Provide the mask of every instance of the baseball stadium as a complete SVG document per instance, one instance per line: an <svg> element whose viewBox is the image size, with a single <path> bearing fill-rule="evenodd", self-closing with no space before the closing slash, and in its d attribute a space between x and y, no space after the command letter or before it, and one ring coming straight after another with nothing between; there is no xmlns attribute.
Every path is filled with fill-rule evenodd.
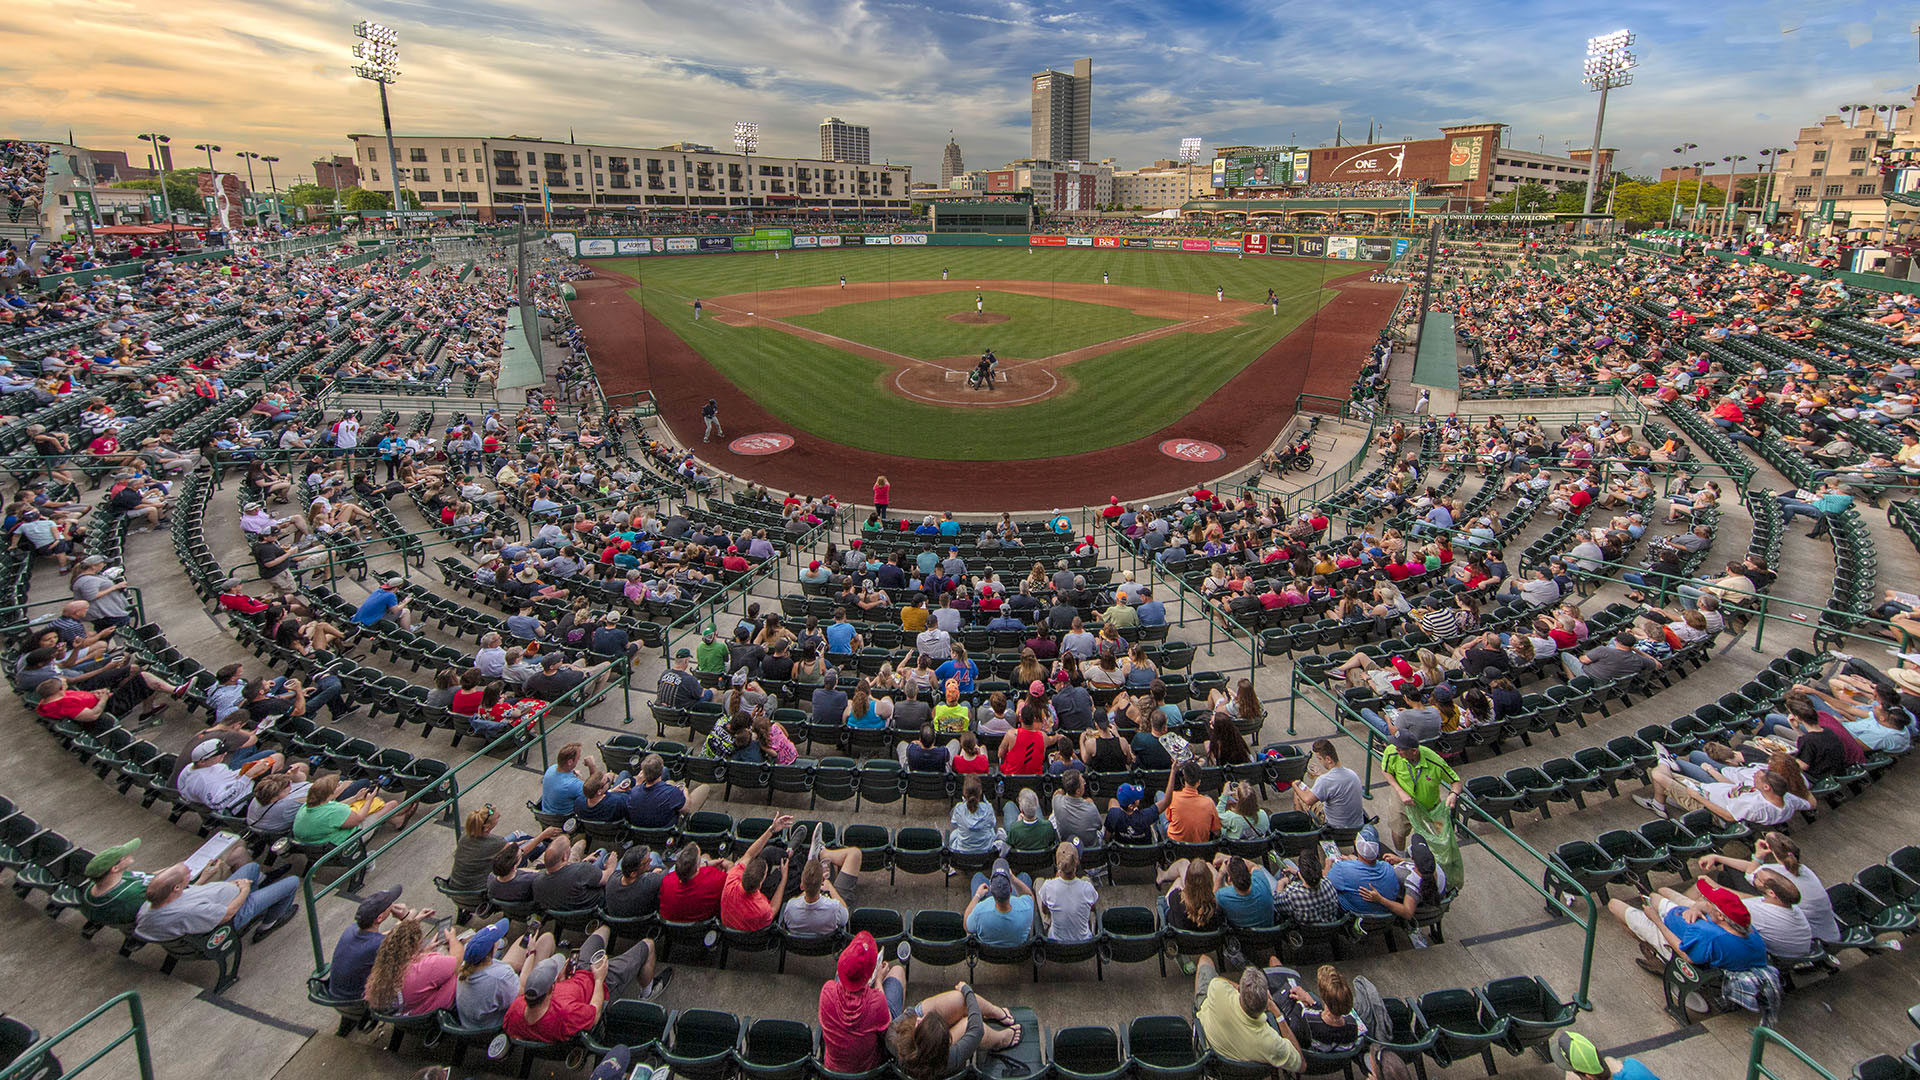
<svg viewBox="0 0 1920 1080"><path fill-rule="evenodd" d="M1884 12L1803 12L1778 36L1710 11L1634 10L1632 32L1538 5L1334 14L1105 7L1091 16L1012 5L753 4L586 14L520 0L369 8L185 0L140 14L28 4L0 22L22 63L0 149L0 650L13 700L0 707L0 1080L472 1080L1460 1080L1909 1080L1920 1075L1920 969L1903 947L1920 927L1920 650L1920 101L1908 28Z"/></svg>

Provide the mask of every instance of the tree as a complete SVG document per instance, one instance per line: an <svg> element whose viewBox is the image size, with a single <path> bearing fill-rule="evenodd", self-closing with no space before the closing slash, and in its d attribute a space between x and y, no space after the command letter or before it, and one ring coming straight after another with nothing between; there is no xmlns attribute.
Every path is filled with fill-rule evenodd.
<svg viewBox="0 0 1920 1080"><path fill-rule="evenodd" d="M309 183L295 185L282 191L282 199L285 204L291 206L302 206L311 205L330 206L339 196L338 189Z"/></svg>
<svg viewBox="0 0 1920 1080"><path fill-rule="evenodd" d="M168 202L175 211L199 212L204 204L198 186L198 176L207 170L202 169L170 170L163 175ZM112 186L121 189L159 191L163 181L158 178L115 182Z"/></svg>
<svg viewBox="0 0 1920 1080"><path fill-rule="evenodd" d="M341 190L339 195L347 211L355 213L390 210L392 206L391 196L384 192L373 191L360 187L354 187ZM418 210L422 205L417 195L412 191L403 189L403 195L407 204L407 209Z"/></svg>
<svg viewBox="0 0 1920 1080"><path fill-rule="evenodd" d="M1530 182L1522 184L1492 200L1487 206L1487 212L1504 214L1513 213L1534 213L1545 212L1553 206L1554 196L1544 185Z"/></svg>
<svg viewBox="0 0 1920 1080"><path fill-rule="evenodd" d="M1630 224L1664 224L1670 221L1670 212L1676 212L1683 221L1691 212L1696 200L1703 207L1721 207L1725 201L1725 192L1697 178L1656 182L1636 180L1621 183L1614 189L1614 218Z"/></svg>

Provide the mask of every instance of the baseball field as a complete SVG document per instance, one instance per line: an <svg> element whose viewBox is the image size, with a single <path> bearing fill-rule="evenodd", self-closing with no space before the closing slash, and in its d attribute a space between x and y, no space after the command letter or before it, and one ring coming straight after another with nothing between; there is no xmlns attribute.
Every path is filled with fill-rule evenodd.
<svg viewBox="0 0 1920 1080"><path fill-rule="evenodd" d="M1189 412L1336 295L1325 282L1356 270L1350 263L1108 251L1030 253L1024 249L898 249L591 261L602 272L624 275L627 293L734 386L789 428L846 446L910 458L976 461L1024 460L1103 449L1144 437ZM1002 361L994 390L968 389L965 374L987 347ZM1279 299L1277 311L1265 302L1269 288Z"/></svg>

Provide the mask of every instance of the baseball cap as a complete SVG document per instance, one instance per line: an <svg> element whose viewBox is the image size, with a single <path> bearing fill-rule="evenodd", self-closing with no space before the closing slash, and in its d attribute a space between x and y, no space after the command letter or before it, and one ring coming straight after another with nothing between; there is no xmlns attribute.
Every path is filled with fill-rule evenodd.
<svg viewBox="0 0 1920 1080"><path fill-rule="evenodd" d="M1371 860L1378 859L1381 853L1381 848L1377 831L1371 824L1362 829L1355 840L1354 847L1355 853L1363 859Z"/></svg>
<svg viewBox="0 0 1920 1080"><path fill-rule="evenodd" d="M527 976L523 985L523 994L530 1004L546 999L557 982L566 962L564 957L551 956L537 964Z"/></svg>
<svg viewBox="0 0 1920 1080"><path fill-rule="evenodd" d="M816 571L821 567L821 563L818 559L810 561L808 569L811 571Z"/></svg>
<svg viewBox="0 0 1920 1080"><path fill-rule="evenodd" d="M590 1075L589 1080L626 1080L631 1063L631 1048L624 1044L611 1047L606 1057L598 1064Z"/></svg>
<svg viewBox="0 0 1920 1080"><path fill-rule="evenodd" d="M1420 745L1419 738L1410 731L1400 730L1394 736L1394 746L1399 749L1406 750L1417 750Z"/></svg>
<svg viewBox="0 0 1920 1080"><path fill-rule="evenodd" d="M1590 1039L1576 1032L1561 1030L1549 1044L1549 1050L1552 1060L1559 1068L1589 1076L1596 1076L1610 1079L1613 1074Z"/></svg>
<svg viewBox="0 0 1920 1080"><path fill-rule="evenodd" d="M1006 859L1002 858L995 861L992 867L988 888L990 896L997 901L1009 899L1012 894L1011 869Z"/></svg>
<svg viewBox="0 0 1920 1080"><path fill-rule="evenodd" d="M396 885L372 894L363 899L356 911L356 922L363 928L371 927L378 919L402 894L402 886Z"/></svg>
<svg viewBox="0 0 1920 1080"><path fill-rule="evenodd" d="M1029 687L1029 694L1034 697L1040 697L1044 695L1045 691L1045 686L1042 680L1037 679L1032 681Z"/></svg>
<svg viewBox="0 0 1920 1080"><path fill-rule="evenodd" d="M680 648L675 654L675 659L681 659L690 658L694 655L691 650L684 648Z"/></svg>
<svg viewBox="0 0 1920 1080"><path fill-rule="evenodd" d="M1118 789L1116 796L1118 803L1123 806L1130 806L1140 802L1144 793L1143 787L1135 784L1122 784Z"/></svg>
<svg viewBox="0 0 1920 1080"><path fill-rule="evenodd" d="M1706 877L1699 877L1696 882L1702 898L1720 910L1730 922L1737 926L1746 927L1751 925L1751 913L1740 895L1715 883Z"/></svg>
<svg viewBox="0 0 1920 1080"><path fill-rule="evenodd" d="M469 938L465 948L464 959L467 964L475 964L491 957L497 944L506 934L510 920L503 918L496 922L480 929Z"/></svg>
<svg viewBox="0 0 1920 1080"><path fill-rule="evenodd" d="M194 746L190 754L190 760L195 763L203 762L219 754L224 753L224 745L219 739L207 739Z"/></svg>
<svg viewBox="0 0 1920 1080"><path fill-rule="evenodd" d="M138 837L103 850L96 854L85 866L83 875L90 880L96 880L106 874L122 859L138 850L142 843Z"/></svg>

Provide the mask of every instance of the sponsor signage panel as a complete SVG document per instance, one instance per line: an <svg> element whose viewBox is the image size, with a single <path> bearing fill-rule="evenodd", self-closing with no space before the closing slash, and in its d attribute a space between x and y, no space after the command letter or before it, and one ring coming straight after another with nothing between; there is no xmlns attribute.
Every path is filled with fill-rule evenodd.
<svg viewBox="0 0 1920 1080"><path fill-rule="evenodd" d="M1266 244L1267 239L1266 234L1250 233L1242 236L1242 248L1245 253L1265 254L1267 249Z"/></svg>
<svg viewBox="0 0 1920 1080"><path fill-rule="evenodd" d="M578 241L578 248L580 256L607 256L616 254L616 245L614 239L602 238L589 238Z"/></svg>
<svg viewBox="0 0 1920 1080"><path fill-rule="evenodd" d="M1121 246L1121 238L1112 236L1098 236L1093 238L1094 241L1093 246L1097 248L1116 248Z"/></svg>
<svg viewBox="0 0 1920 1080"><path fill-rule="evenodd" d="M867 246L891 246L893 241L892 236L864 236L861 241Z"/></svg>
<svg viewBox="0 0 1920 1080"><path fill-rule="evenodd" d="M1350 260L1356 257L1358 242L1357 238L1353 236L1328 236L1326 240L1326 254L1328 258Z"/></svg>
<svg viewBox="0 0 1920 1080"><path fill-rule="evenodd" d="M670 253L694 252L699 250L698 239L693 237L668 237L665 241L665 250Z"/></svg>
<svg viewBox="0 0 1920 1080"><path fill-rule="evenodd" d="M1094 247L1094 237L1088 236L1070 235L1065 238L1067 246L1074 247Z"/></svg>
<svg viewBox="0 0 1920 1080"><path fill-rule="evenodd" d="M725 236L703 236L698 239L698 250L704 253L720 253L733 251L733 237Z"/></svg>
<svg viewBox="0 0 1920 1080"><path fill-rule="evenodd" d="M1157 237L1151 239L1151 247L1156 250L1181 250L1183 241L1175 238L1161 238Z"/></svg>
<svg viewBox="0 0 1920 1080"><path fill-rule="evenodd" d="M816 248L818 245L818 238L812 235L797 235L792 238L792 243L794 248Z"/></svg>
<svg viewBox="0 0 1920 1080"><path fill-rule="evenodd" d="M1298 255L1305 257L1323 257L1326 253L1327 244L1324 237L1310 236L1297 236L1295 240L1295 249Z"/></svg>
<svg viewBox="0 0 1920 1080"><path fill-rule="evenodd" d="M1402 237L1393 239L1393 255L1396 259L1401 256L1408 250L1411 245L1411 239Z"/></svg>
<svg viewBox="0 0 1920 1080"><path fill-rule="evenodd" d="M795 444L793 436L783 433L764 432L742 436L729 443L729 450L736 454L747 456L764 456L778 453L790 448Z"/></svg>
<svg viewBox="0 0 1920 1080"><path fill-rule="evenodd" d="M1267 250L1270 255L1292 256L1295 252L1294 236L1273 234L1267 237Z"/></svg>
<svg viewBox="0 0 1920 1080"><path fill-rule="evenodd" d="M564 248L575 244L576 240L576 234L570 231L557 231L549 234L549 238L554 242Z"/></svg>
<svg viewBox="0 0 1920 1080"><path fill-rule="evenodd" d="M1392 243L1388 238L1372 237L1360 237L1359 242L1359 258L1368 261L1385 261L1392 256Z"/></svg>
<svg viewBox="0 0 1920 1080"><path fill-rule="evenodd" d="M1146 249L1153 247L1153 242L1151 238L1139 237L1128 237L1122 238L1124 247L1134 249Z"/></svg>
<svg viewBox="0 0 1920 1080"><path fill-rule="evenodd" d="M790 249L793 245L793 237L790 229L782 228L764 228L755 230L751 235L733 237L733 251L773 251Z"/></svg>
<svg viewBox="0 0 1920 1080"><path fill-rule="evenodd" d="M1030 246L1036 246L1061 247L1066 246L1066 237L1054 235L1031 235L1030 240Z"/></svg>
<svg viewBox="0 0 1920 1080"><path fill-rule="evenodd" d="M616 247L619 254L628 255L650 255L659 253L664 250L664 242L659 238L623 238L616 241Z"/></svg>
<svg viewBox="0 0 1920 1080"><path fill-rule="evenodd" d="M1448 152L1448 179L1453 181L1473 179L1479 175L1481 161L1483 140L1478 137L1452 139Z"/></svg>
<svg viewBox="0 0 1920 1080"><path fill-rule="evenodd" d="M928 242L928 236L924 234L895 234L894 239L895 246L925 246Z"/></svg>
<svg viewBox="0 0 1920 1080"><path fill-rule="evenodd" d="M1207 239L1195 238L1185 238L1180 241L1180 250L1205 252L1211 250L1213 242Z"/></svg>
<svg viewBox="0 0 1920 1080"><path fill-rule="evenodd" d="M835 234L833 235L822 235L817 238L819 248L830 248L841 247L843 244L843 238L839 235Z"/></svg>
<svg viewBox="0 0 1920 1080"><path fill-rule="evenodd" d="M1217 239L1210 242L1209 250L1215 253L1232 253L1239 254L1243 250L1241 241L1233 240Z"/></svg>
<svg viewBox="0 0 1920 1080"><path fill-rule="evenodd" d="M1160 452L1167 456L1186 461L1201 463L1217 461L1225 456L1225 451L1217 444L1201 440L1176 438L1162 441L1159 445Z"/></svg>

